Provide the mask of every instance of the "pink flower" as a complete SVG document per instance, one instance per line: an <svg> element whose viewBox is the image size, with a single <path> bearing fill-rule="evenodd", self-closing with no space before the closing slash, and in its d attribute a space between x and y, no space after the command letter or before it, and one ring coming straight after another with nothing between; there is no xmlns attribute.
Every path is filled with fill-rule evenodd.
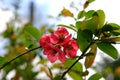
<svg viewBox="0 0 120 80"><path fill-rule="evenodd" d="M64 46L64 53L70 58L74 58L76 55L78 49L78 45L75 40L71 40L65 45Z"/></svg>
<svg viewBox="0 0 120 80"><path fill-rule="evenodd" d="M41 37L40 41L40 45L42 46L44 50L43 52L46 56L47 54L47 56L51 63L52 61L52 63L55 62L58 58L61 62L65 62L66 61L66 57L67 55L70 59L71 58L75 57L78 49L78 46L75 40L71 39L71 34L68 33L67 29L66 29L63 27L59 28L53 33L51 34L45 34Z"/></svg>
<svg viewBox="0 0 120 80"><path fill-rule="evenodd" d="M61 49L57 47L55 47L52 45L47 48L44 48L44 54L46 54L48 58L52 63L56 61L58 58L61 62L65 62L66 60L66 58L63 52L62 50L61 52Z"/></svg>
<svg viewBox="0 0 120 80"><path fill-rule="evenodd" d="M57 44L55 43L62 45L63 45L70 40L71 36L72 35L68 33L67 29L64 28L64 27L60 27L62 28L58 28L52 35L51 33L51 38L50 39L53 44Z"/></svg>
<svg viewBox="0 0 120 80"><path fill-rule="evenodd" d="M47 34L44 34L40 40L39 44L40 42L40 44L43 48L48 47L48 43L50 43L50 37L49 36L51 35Z"/></svg>

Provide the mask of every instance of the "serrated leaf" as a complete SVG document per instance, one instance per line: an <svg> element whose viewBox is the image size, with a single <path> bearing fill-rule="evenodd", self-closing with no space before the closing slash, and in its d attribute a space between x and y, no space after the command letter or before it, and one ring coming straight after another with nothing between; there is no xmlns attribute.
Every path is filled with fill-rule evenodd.
<svg viewBox="0 0 120 80"><path fill-rule="evenodd" d="M103 77L102 76L102 75L98 73L93 74L92 76L90 76L88 80L98 80Z"/></svg>
<svg viewBox="0 0 120 80"><path fill-rule="evenodd" d="M78 19L83 18L86 12L83 10L79 12L77 17Z"/></svg>
<svg viewBox="0 0 120 80"><path fill-rule="evenodd" d="M86 33L86 32L79 30L78 29L77 36L77 42L81 51L83 52L87 47L89 44L89 42L87 42L91 39L91 35Z"/></svg>
<svg viewBox="0 0 120 80"><path fill-rule="evenodd" d="M98 48L102 51L106 53L108 55L114 59L117 59L118 57L118 52L115 47L110 44L111 43L100 42L98 43L97 44Z"/></svg>
<svg viewBox="0 0 120 80"><path fill-rule="evenodd" d="M93 45L92 45L90 50L88 54L90 53L94 53L92 54L94 55L86 56L85 63L84 63L86 68L87 68L91 67L94 62L95 56L96 56L97 48L95 44Z"/></svg>
<svg viewBox="0 0 120 80"><path fill-rule="evenodd" d="M67 9L65 8L63 8L63 10L61 12L62 15L65 16L70 17L74 17L73 13Z"/></svg>
<svg viewBox="0 0 120 80"><path fill-rule="evenodd" d="M99 17L99 25L98 29L102 28L104 24L105 20L105 14L103 10L97 10L97 13Z"/></svg>
<svg viewBox="0 0 120 80"><path fill-rule="evenodd" d="M24 28L25 32L26 32L36 39L39 40L41 36L41 35L40 31L35 27L31 26L28 26Z"/></svg>
<svg viewBox="0 0 120 80"><path fill-rule="evenodd" d="M75 72L80 74L83 70L82 65L80 62L77 62L72 68L71 70ZM68 68L77 60L75 59L67 59L66 62L64 62L65 67Z"/></svg>

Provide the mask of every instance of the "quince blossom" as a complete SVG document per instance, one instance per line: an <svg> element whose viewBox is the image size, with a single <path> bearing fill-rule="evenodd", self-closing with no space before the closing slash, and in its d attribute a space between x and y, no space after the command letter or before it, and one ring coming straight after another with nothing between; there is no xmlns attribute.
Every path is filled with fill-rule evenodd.
<svg viewBox="0 0 120 80"><path fill-rule="evenodd" d="M44 50L43 52L46 56L47 54L47 56L51 63L52 61L52 63L55 62L58 58L61 62L65 62L66 60L66 56L70 58L74 58L76 55L78 48L78 46L75 40L71 39L72 35L70 34L69 33L66 28L62 27L58 28L54 33L50 34L44 34L41 38L39 42L41 46L42 46Z"/></svg>

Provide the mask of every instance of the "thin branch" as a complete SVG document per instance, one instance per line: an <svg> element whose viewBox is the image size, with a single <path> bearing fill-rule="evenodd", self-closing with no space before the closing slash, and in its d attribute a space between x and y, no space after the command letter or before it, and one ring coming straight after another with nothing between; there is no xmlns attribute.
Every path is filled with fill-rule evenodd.
<svg viewBox="0 0 120 80"><path fill-rule="evenodd" d="M88 50L90 47L94 42L91 42L84 51L74 63L62 74L61 78L63 79L64 77L71 69L79 60L83 58L85 54Z"/></svg>
<svg viewBox="0 0 120 80"><path fill-rule="evenodd" d="M78 31L73 27L67 26L68 25L59 24L56 26L63 26L72 30L76 32Z"/></svg>
<svg viewBox="0 0 120 80"><path fill-rule="evenodd" d="M4 64L0 67L0 70L7 66L9 64L13 61L22 56L28 53L37 49L41 48L41 46L34 48L21 54L12 59Z"/></svg>

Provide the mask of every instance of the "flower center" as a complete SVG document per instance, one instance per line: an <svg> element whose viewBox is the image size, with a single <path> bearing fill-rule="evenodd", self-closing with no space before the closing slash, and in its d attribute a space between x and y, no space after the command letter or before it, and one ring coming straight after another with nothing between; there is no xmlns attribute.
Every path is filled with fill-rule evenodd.
<svg viewBox="0 0 120 80"><path fill-rule="evenodd" d="M53 54L57 54L57 51L55 50L53 50Z"/></svg>
<svg viewBox="0 0 120 80"><path fill-rule="evenodd" d="M59 35L59 42L63 42L64 40L64 35L60 34L62 35Z"/></svg>
<svg viewBox="0 0 120 80"><path fill-rule="evenodd" d="M70 45L68 45L67 48L68 50L72 50L70 49L74 48Z"/></svg>

